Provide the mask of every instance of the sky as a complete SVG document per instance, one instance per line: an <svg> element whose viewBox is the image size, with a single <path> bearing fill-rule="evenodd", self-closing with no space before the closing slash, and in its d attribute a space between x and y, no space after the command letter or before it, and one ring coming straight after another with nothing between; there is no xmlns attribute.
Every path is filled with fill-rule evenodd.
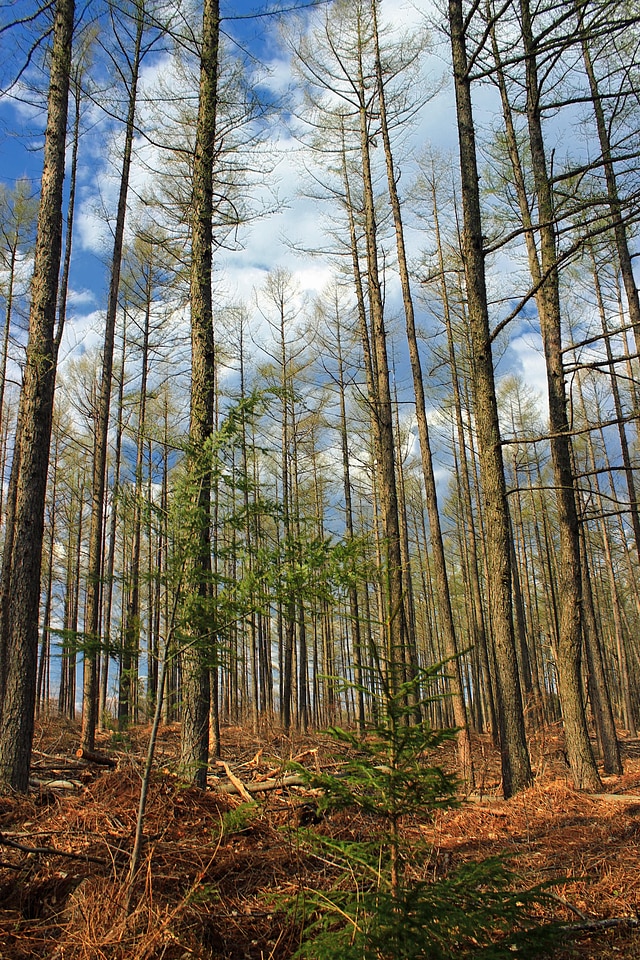
<svg viewBox="0 0 640 960"><path fill-rule="evenodd" d="M266 5L242 0L221 0L222 28L230 54L244 57L261 97L286 105L262 123L263 142L256 161L264 166L251 188L255 209L263 205L269 212L240 227L215 257L217 309L243 301L260 322L254 308L256 293L271 270L286 266L304 297L319 295L332 280L333 268L329 261L309 255L306 250L326 248L327 207L305 195L306 148L295 136L299 121L293 116L299 100L287 47L282 43L282 22L291 23L291 18L252 16ZM122 125L109 120L98 104L83 106L72 273L68 317L61 353L62 366L76 355L99 348L109 280L112 219L117 196ZM8 185L24 175L32 179L36 188L41 169L44 114L21 84L12 90L19 98L0 98L0 179ZM402 173L400 189L408 190L415 173L414 156L426 149L438 152L443 169L454 168L457 137L451 85L445 81L440 92L424 103L395 158ZM382 11L387 30L423 29L425 21L435 22L432 51L425 55L422 72L425 86L436 90L447 70L447 46L437 29L439 15L429 0L383 0ZM534 324L518 321L507 352L499 361L500 372L520 371L537 393L544 393L544 367ZM144 61L141 76L139 126L143 129L153 120L155 107L144 100L167 96L167 85L174 71L171 55L158 46ZM145 163L133 163L131 196L143 196L149 189L150 169L166 168L166 155L137 136L137 151ZM425 225L406 219L410 256L415 259L432 242ZM492 92L479 90L475 99L479 123L489 123L496 104ZM390 316L400 313L401 302L397 277L389 270L387 298ZM401 389L410 383L401 337L397 350L398 374ZM22 0L13 7L30 12L34 0ZM170 89L186 89L184 80L174 77ZM106 22L101 25L101 39L111 44ZM431 323L425 314L418 322ZM129 216L130 227L138 213ZM93 56L104 61L104 53Z"/></svg>
<svg viewBox="0 0 640 960"><path fill-rule="evenodd" d="M260 149L254 154L255 175L249 191L253 209L266 211L233 231L215 257L216 317L243 302L253 320L254 352L269 339L257 305L260 290L270 272L285 266L291 273L302 303L320 295L330 283L335 269L329 259L310 255L309 250L327 248L328 206L308 196L305 168L313 164L307 148L296 135L301 123L295 112L301 100L287 47L282 43L281 18L251 16L265 5L244 0L221 0L222 27L230 57L243 58L253 86L265 100L282 106L254 124L261 135ZM106 79L95 103L86 102L83 108L72 272L67 325L61 352L61 381L72 382L70 371L79 358L100 348L108 288L112 220L117 197L122 127L105 113L100 101L116 92ZM424 57L419 89L439 90L426 101L396 147L401 194L412 200L417 157L426 150L433 153L442 178L455 177L457 137L446 40L438 31L439 13L431 0L381 0L386 33L432 25L433 47ZM41 172L44 111L25 87L25 80L43 81L34 64L8 96L0 96L0 182L10 186L23 176L32 180L36 191ZM169 95L173 112L195 104L193 80L179 74L170 52L157 46L142 63L138 125L143 132L153 128L153 141L162 140L163 124L158 124L159 110L168 110ZM512 374L527 384L545 414L546 369L532 305L510 326L508 342L496 344L496 365L499 376ZM129 239L136 219L151 216L148 198L157 178L154 172L171 175L166 153L138 134L131 184L132 209L129 219ZM401 330L394 347L395 377L401 399L411 400L410 374L405 353L399 284L391 264L387 275L386 302L390 324ZM489 295L506 299L502 309L509 310L526 284L521 262L514 263L510 250L494 256ZM162 345L177 373L185 373L187 358L185 311L177 308L173 326ZM490 139L499 107L494 89L478 87L474 103L479 131ZM429 225L411 215L405 219L409 256L414 261L434 245ZM438 325L418 296L418 325L426 331L423 365L429 388L437 381L436 358L431 355L430 336ZM0 34L6 58L0 69L0 83L4 85L29 46L27 34L16 32L16 45L7 46L8 32ZM19 0L11 5L0 4L0 16L16 10L27 18L37 0ZM552 119L549 125L560 146L565 133L575 152L577 139ZM440 490L444 495L449 477L446 455L439 459ZM104 45L112 44L107 22L98 25ZM106 78L104 55L97 49L98 77ZM439 414L436 400L431 413L437 445ZM393 259L393 238L385 239L385 248ZM412 419L409 401L403 408L405 419Z"/></svg>

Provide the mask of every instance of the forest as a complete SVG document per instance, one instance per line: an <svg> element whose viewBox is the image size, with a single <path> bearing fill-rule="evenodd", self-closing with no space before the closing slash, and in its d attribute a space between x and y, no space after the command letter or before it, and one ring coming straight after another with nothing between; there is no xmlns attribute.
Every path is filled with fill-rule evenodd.
<svg viewBox="0 0 640 960"><path fill-rule="evenodd" d="M33 790L46 725L75 732L79 763L109 763L104 748L150 732L130 878L138 867L146 801L163 735L176 735L172 774L190 790L204 790L226 755L225 736L258 744L276 734L314 749L329 734L352 759L347 787L336 777L294 785L374 815L358 784L371 768L392 777L394 802L380 799L389 851L390 929L397 923L403 856L397 825L421 810L445 808L457 789L470 796L485 783L486 751L495 751L494 791L507 801L529 792L543 771L537 746L552 736L572 790L600 796L612 778L624 778L640 720L640 512L638 500L640 302L635 266L640 205L640 14L631 0L447 0L316 0L255 4L234 0L22 0L0 4L0 305L0 794L12 799ZM447 753L447 773L413 763L431 750ZM450 956L369 946L363 956ZM335 946L309 956L351 956Z"/></svg>
<svg viewBox="0 0 640 960"><path fill-rule="evenodd" d="M637 212L638 20L630 3L451 5L412 12L364 2L301 4L299 10L239 12L211 2L193 7L140 2L4 6L2 30L13 50L4 65L3 138L26 138L42 164L41 184L22 175L2 184L2 569L0 653L0 779L6 787L26 789L34 715L53 710L82 720L82 746L92 751L97 730L112 720L122 729L162 707L164 720L181 720L184 774L204 784L207 756L220 750L220 723L277 719L287 731L344 722L364 729L374 694L442 663L441 699L428 706L432 724L457 727L461 775L473 779L468 730L488 731L500 748L505 797L532 780L526 730L562 720L572 777L578 789L597 790L599 760L608 774L621 770L617 730L637 735L640 519L636 494L637 370L640 307L633 267ZM243 238L279 209L278 162L296 150L297 190L319 225L314 236L294 237L278 261L251 248L243 280ZM86 253L88 217L104 221L95 312L82 320L83 286L97 274ZM459 163L438 151L430 114L457 130ZM288 80L268 86L268 59L288 66ZM274 127L289 130L279 160ZM448 72L432 74L436 54Z"/></svg>

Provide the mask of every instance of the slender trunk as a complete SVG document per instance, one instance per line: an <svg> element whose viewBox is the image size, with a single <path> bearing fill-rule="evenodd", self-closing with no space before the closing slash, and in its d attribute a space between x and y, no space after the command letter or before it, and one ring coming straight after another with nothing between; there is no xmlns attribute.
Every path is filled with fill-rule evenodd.
<svg viewBox="0 0 640 960"><path fill-rule="evenodd" d="M575 0L584 64L588 79L602 157L610 214L613 225L616 250L628 305L629 315L634 332L636 347L636 352L640 352L640 300L633 270L631 254L629 248L626 224L623 215L616 177L607 121L590 50L588 32L583 23L584 6Z"/></svg>
<svg viewBox="0 0 640 960"><path fill-rule="evenodd" d="M37 713L46 712L46 707L48 696L45 699L45 687L48 695L48 686L45 681L49 674L50 641L50 626L53 586L53 571L56 541L56 530L57 508L56 502L57 484L57 462L58 452L56 443L52 459L52 476L50 504L50 526L47 564L45 601L43 610L39 660L37 678L36 707Z"/></svg>
<svg viewBox="0 0 640 960"><path fill-rule="evenodd" d="M497 681L503 788L506 798L526 787L532 778L526 739L512 619L511 591L510 528L494 375L488 312L476 148L462 0L449 0L449 19L458 127L464 227L463 244L468 311L473 354L473 386L486 526L489 545L488 568L491 618L498 671Z"/></svg>
<svg viewBox="0 0 640 960"><path fill-rule="evenodd" d="M71 259L76 194L80 128L81 104L81 93L80 68L75 69L71 87L75 105L72 140L71 159L69 174L69 197L67 207L67 218L64 249L64 256L58 298L58 319L55 337L56 351L58 351L62 338L65 323Z"/></svg>
<svg viewBox="0 0 640 960"><path fill-rule="evenodd" d="M3 709L9 652L8 645L8 607L9 599L8 586L11 574L11 561L15 523L15 514L20 455L20 416L18 415L14 437L12 462L5 506L0 522L4 521L5 534L2 562L2 574L0 580L0 717ZM0 365L0 425L3 417L9 339L13 305L13 296L17 250L17 242L11 250L5 324ZM2 496L4 495L4 469L1 476Z"/></svg>
<svg viewBox="0 0 640 960"><path fill-rule="evenodd" d="M101 649L100 620L102 592L104 511L110 406L115 335L128 193L134 134L137 93L145 18L144 0L136 0L136 38L132 57L127 117L125 127L125 140L111 262L111 274L104 335L101 378L93 469L85 618L85 640L83 714L81 744L84 749L93 750L98 722L99 654Z"/></svg>
<svg viewBox="0 0 640 960"><path fill-rule="evenodd" d="M20 405L20 452L17 476L15 518L7 580L3 575L2 592L7 611L0 624L7 629L3 658L8 662L0 667L0 673L5 679L0 720L0 786L22 792L28 789L35 707L40 580L48 458L50 443L57 358L54 335L62 238L62 213L68 97L74 14L74 0L58 0L55 7L44 162L32 288L28 345Z"/></svg>
<svg viewBox="0 0 640 960"><path fill-rule="evenodd" d="M341 336L340 311L336 302L335 318L336 322L336 337L338 368L338 382L340 413L340 439L342 459L342 475L345 509L345 518L346 538L350 543L354 538L354 531L350 456L346 407L345 367ZM365 707L363 687L362 656L362 637L357 583L351 578L349 588L349 604L355 677L357 688L357 714L359 731L363 732L365 728Z"/></svg>
<svg viewBox="0 0 640 960"><path fill-rule="evenodd" d="M378 483L378 491L384 538L384 556L383 577L386 606L386 644L385 657L389 663L390 689L392 696L402 678L403 650L406 638L403 596L403 579L398 502L395 467L395 448L387 341L382 292L378 263L377 218L370 157L371 119L364 76L364 66L360 49L358 66L357 93L359 99L360 155L362 169L364 220L372 354L375 392L371 399L378 441L376 472Z"/></svg>
<svg viewBox="0 0 640 960"><path fill-rule="evenodd" d="M403 574L404 616L406 630L404 652L405 674L409 677L417 677L419 665L417 645L415 602L411 564L404 469L401 442L398 396L394 381L394 396L396 443L396 479L398 495L400 534L400 544ZM420 689L416 686L411 695L414 705L414 718L416 723L421 723L422 711L420 704ZM465 767L461 766L463 777L465 772Z"/></svg>
<svg viewBox="0 0 640 960"><path fill-rule="evenodd" d="M602 651L595 614L585 533L583 525L581 539L583 588L584 620L583 628L589 675L589 692L596 730L605 774L620 775L623 771L619 745L608 686L605 673Z"/></svg>
<svg viewBox="0 0 640 960"><path fill-rule="evenodd" d="M541 120L540 90L536 57L536 46L528 0L520 0L520 7L526 69L527 115L531 160L537 204L541 275L544 279L536 295L542 340L545 354L549 408L550 442L556 492L560 546L559 585L559 608L560 618L557 657L560 692L568 757L575 785L578 789L597 790L602 786L590 745L583 700L581 678L581 580L578 514L576 504L563 358L559 285L556 244L554 203L547 168Z"/></svg>
<svg viewBox="0 0 640 960"><path fill-rule="evenodd" d="M484 607L480 582L476 534L472 502L467 450L455 346L440 228L435 183L433 179L432 184L432 197L434 224L443 307L443 317L446 329L449 361L454 399L456 426L459 453L460 481L466 525L466 544L468 548L468 564L471 598L472 639L475 647L478 651L484 675L486 690L486 704L492 738L496 745L499 740L498 720L492 686L487 637L485 626Z"/></svg>
<svg viewBox="0 0 640 960"><path fill-rule="evenodd" d="M123 653L118 706L118 721L120 728L124 727L135 717L137 710L137 669L140 641L140 558L142 523L143 469L145 442L149 342L150 321L152 302L152 267L150 262L142 268L146 273L146 302L144 306L144 319L141 364L140 395L137 431L135 472L129 593L123 630Z"/></svg>
<svg viewBox="0 0 640 960"><path fill-rule="evenodd" d="M104 568L104 620L103 629L104 639L100 674L99 723L102 723L105 714L108 688L109 665L114 648L111 637L115 557L119 508L118 497L120 485L120 472L123 426L124 388L127 341L126 318L125 316L122 337L122 350L118 382L117 407L115 431L115 442L113 462L113 474L110 521L107 542L107 552Z"/></svg>
<svg viewBox="0 0 640 960"><path fill-rule="evenodd" d="M345 207L348 218L351 260L357 307L358 323L363 353L367 390L368 408L370 417L373 448L373 459L377 460L380 443L379 434L379 422L374 411L375 385L374 378L374 368L367 316L363 279L360 267L360 253L356 227L355 210L351 194L346 152L345 131L341 129L341 172L345 196ZM371 654L373 642L371 623L368 584L365 584L364 598L365 604L365 621L367 625L367 645ZM384 622L381 614L380 623Z"/></svg>
<svg viewBox="0 0 640 960"><path fill-rule="evenodd" d="M212 274L213 239L212 232L213 196L213 171L215 156L218 75L219 0L204 0L198 112L195 153L193 161L191 282L191 329L192 363L190 412L190 469L198 518L198 540L194 574L195 588L204 602L212 595L210 534L211 512L211 452L207 447L213 433L215 394L215 363L213 331ZM181 765L184 773L198 786L205 788L209 748L210 669L212 637L201 623L196 626L196 635L182 652L183 710L181 746Z"/></svg>
<svg viewBox="0 0 640 960"><path fill-rule="evenodd" d="M9 342L13 308L16 263L18 248L18 238L16 237L10 251L5 308L5 322L2 339L2 345L0 353L0 424L2 423L4 412L4 403Z"/></svg>
<svg viewBox="0 0 640 960"><path fill-rule="evenodd" d="M453 617L440 519L435 476L428 425L422 367L415 325L415 317L405 244L401 208L387 119L385 87L380 53L377 17L377 0L371 1L376 60L376 72L381 132L385 155L388 188L395 231L398 262L415 399L415 408L419 439L427 510L431 535L439 613L446 657L449 661L449 684L454 714L455 725L458 729L458 750L461 775L468 785L473 786L474 776L466 708L464 700L460 658Z"/></svg>
<svg viewBox="0 0 640 960"><path fill-rule="evenodd" d="M600 280L595 261L592 257L594 286L602 330L612 394L614 402L623 468L629 503L629 511L633 536L637 556L640 563L640 514L635 484L634 471L625 424L625 415L623 407L619 382L616 372L616 364L613 353Z"/></svg>
<svg viewBox="0 0 640 960"><path fill-rule="evenodd" d="M614 561L610 529L607 520L605 502L600 485L600 476L592 436L588 433L587 442L590 471L593 475L593 484L598 506L599 522L606 574L609 584L611 612L619 672L619 683L621 694L624 724L632 737L637 737L636 713L634 709L623 625L623 606L620 596ZM615 492L615 486L606 449L606 439L602 426L600 432L606 467L609 474L610 491ZM601 422L602 418L598 408L597 417Z"/></svg>

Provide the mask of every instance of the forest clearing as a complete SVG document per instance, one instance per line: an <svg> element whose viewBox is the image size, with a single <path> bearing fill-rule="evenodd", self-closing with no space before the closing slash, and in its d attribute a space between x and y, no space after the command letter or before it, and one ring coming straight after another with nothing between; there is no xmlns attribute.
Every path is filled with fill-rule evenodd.
<svg viewBox="0 0 640 960"><path fill-rule="evenodd" d="M39 783L27 797L4 797L0 802L0 954L2 960L53 957L69 960L183 958L287 960L300 944L300 923L286 916L281 904L306 889L330 889L336 873L331 863L308 854L298 835L312 807L313 796L301 785L272 788L272 779L285 776L291 759L310 769L329 769L336 761L327 735L288 736L274 728L256 736L248 728L223 728L224 762L233 777L252 790L265 782L271 788L251 794L255 807L235 793L223 765L211 764L207 791L182 785L173 773L180 749L177 725L162 726L147 808L143 862L126 907L126 875L132 846L148 727L101 735L98 749L116 763L115 769L76 759L79 728L69 721L56 719L39 726L35 738L33 776ZM559 938L558 958L639 958L638 910L640 899L640 742L621 738L625 774L604 778L604 795L577 793L568 774L559 727L539 732L530 748L537 777L534 785L507 801L500 796L500 762L487 737L473 737L479 791L456 808L436 812L430 822L408 821L402 828L427 840L431 855L411 868L433 881L463 861L503 856L518 872L522 888L558 877L545 916L569 927ZM337 836L368 830L366 818L347 810L327 816L311 827ZM450 745L442 747L434 762L455 763Z"/></svg>

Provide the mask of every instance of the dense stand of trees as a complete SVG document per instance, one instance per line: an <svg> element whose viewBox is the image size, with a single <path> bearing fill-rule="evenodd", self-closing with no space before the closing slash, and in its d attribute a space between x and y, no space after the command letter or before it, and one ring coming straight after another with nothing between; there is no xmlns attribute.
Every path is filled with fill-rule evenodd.
<svg viewBox="0 0 640 960"><path fill-rule="evenodd" d="M410 691L413 721L457 726L461 776L475 780L470 731L489 732L500 749L505 796L532 781L529 737L545 724L563 722L569 766L577 788L598 789L599 771L620 772L619 730L636 737L640 714L640 517L637 496L640 305L634 267L640 198L639 17L625 0L577 0L532 6L527 0L482 5L450 0L445 12L425 4L424 23L411 30L389 29L384 0L326 0L280 14L282 49L296 84L281 104L236 36L232 1L164 5L161 0L94 0L78 19L71 0L58 0L11 24L6 6L1 30L18 38L2 79L7 117L14 97L38 102L47 113L41 188L24 179L2 185L0 196L0 436L2 568L0 586L0 786L27 790L35 713L82 715L82 745L91 751L99 726L144 720L162 700L165 719L182 723L182 775L204 787L209 755L221 750L221 721L312 728L338 721L364 727L373 705L366 690ZM249 224L272 213L270 132L284 113L305 166L300 178L326 229L322 250L309 251L333 278L321 294L300 288L294 254L268 272L246 263L246 299L233 301L224 291L224 264ZM113 210L104 199L111 243L97 348L69 349L63 330L78 321L72 294L82 251L75 234L78 177L93 163L85 138L96 125L114 149L100 159L117 185ZM459 165L435 153L429 113L447 95L457 131ZM441 697L425 706L418 692L420 669L443 661ZM434 48L451 67L448 81L427 81L425 64ZM533 360L545 387L534 391Z"/></svg>

